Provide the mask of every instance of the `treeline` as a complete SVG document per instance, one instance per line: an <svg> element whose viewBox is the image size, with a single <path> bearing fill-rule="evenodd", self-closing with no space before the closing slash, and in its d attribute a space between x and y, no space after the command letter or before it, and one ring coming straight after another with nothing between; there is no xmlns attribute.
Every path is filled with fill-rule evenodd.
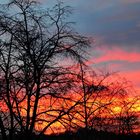
<svg viewBox="0 0 140 140"><path fill-rule="evenodd" d="M58 134L44 135L42 135L39 139L40 140L67 140L65 139L70 140L94 140L92 139L99 140L127 140L139 140L140 138L140 134L129 134L131 135L123 134L117 134L112 132L98 131L94 129L86 130L82 128L80 129L75 132L66 131L66 132ZM38 140L38 137L39 136L34 133L33 132L31 139L32 140ZM22 138L22 135L14 135L14 140L17 140Z"/></svg>
<svg viewBox="0 0 140 140"><path fill-rule="evenodd" d="M133 140L131 139L135 140L139 140L140 138L140 134L129 134L131 135L123 134L118 134L110 132L100 131L98 131L94 129L87 130L83 129L79 129L78 131L74 132L67 132L57 135L51 135L42 137L42 140L44 139L45 140L45 139L52 140L67 140L65 139L70 140L94 140L92 139L97 140Z"/></svg>

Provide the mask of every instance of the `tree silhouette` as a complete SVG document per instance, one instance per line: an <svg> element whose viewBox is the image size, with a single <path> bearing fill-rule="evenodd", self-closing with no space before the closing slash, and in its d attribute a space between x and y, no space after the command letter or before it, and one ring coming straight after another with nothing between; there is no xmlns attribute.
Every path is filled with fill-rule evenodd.
<svg viewBox="0 0 140 140"><path fill-rule="evenodd" d="M120 99L120 112L117 114L116 119L118 127L118 133L121 134L127 134L129 135L134 133L134 129L135 130L137 131L137 127L139 126L138 114L137 113L136 108L138 105L138 103L139 97L134 97L134 98L130 100L131 99L127 98Z"/></svg>
<svg viewBox="0 0 140 140"><path fill-rule="evenodd" d="M71 13L70 7L64 6L62 2L57 3L53 8L46 11L39 8L37 1L27 0L12 0L9 4L5 5L1 5L0 18L0 34L1 42L0 55L1 59L0 63L1 77L3 80L3 91L0 92L3 98L2 102L6 103L7 108L9 109L10 125L8 132L10 140L12 140L15 132L25 134L28 139L35 130L35 126L37 122L46 122L45 126L42 129L40 134L44 133L50 126L58 120L64 115L68 113L77 103L71 107L70 107L65 110L63 108L59 109L60 108L54 109L52 106L52 101L59 99L64 100L70 100L64 97L68 90L72 88L76 74L71 68L70 70L70 65L62 64L62 60L69 60L84 61L83 53L85 53L85 48L89 47L89 42L87 38L78 34L72 30L71 26L71 22L66 20L67 16ZM45 104L49 104L46 108L41 111L41 108L39 103L43 101L43 99L47 99L50 101ZM45 119L40 116L46 115L44 114L48 114ZM2 123L1 125L1 131L4 132ZM56 112L55 115L50 112ZM49 121L46 119L49 115ZM74 61L69 62L72 64ZM5 137L5 134L2 135Z"/></svg>
<svg viewBox="0 0 140 140"><path fill-rule="evenodd" d="M71 129L85 128L85 132L88 129L95 129L99 131L113 132L121 134L121 132L118 132L120 126L122 132L123 131L127 132L127 134L131 133L137 126L138 128L138 123L136 111L133 110L136 109L136 104L139 98L134 98L130 97L131 101L128 101L130 93L134 93L134 92L130 86L129 88L129 83L125 79L121 79L117 74L108 74L110 73L98 75L94 73L96 72L89 73L89 69L87 70L84 69L83 65L82 68L78 77L79 81L78 82L79 87L77 87L77 101L79 101L79 104L70 112L71 116L69 120L70 122L69 124ZM127 101L127 104L123 105L123 100ZM110 79L115 79L116 76L116 80L112 80ZM116 110L118 106L119 110ZM87 134L86 138L89 135Z"/></svg>
<svg viewBox="0 0 140 140"><path fill-rule="evenodd" d="M96 129L100 131L107 131L105 130L113 131L115 127L119 128L123 127L130 134L136 121L135 113L131 110L135 103L136 102L122 102L122 111L117 114L114 113L112 108L121 95L127 94L127 90L124 85L128 85L124 82L123 84L118 81L111 81L110 76L108 73L98 76L95 72L85 65L86 56L87 54L86 50L90 45L89 39L75 32L72 26L72 22L68 21L67 17L71 14L72 10L69 6L65 6L64 2L59 2L52 8L45 10L41 7L37 1L29 0L11 0L11 2L4 5L0 5L0 105L1 103L0 112L0 133L3 140L26 139L31 139L36 133L38 140L45 133L53 132L57 129L61 130L57 126L57 125L66 130L78 130L78 128L85 128L87 134L90 129Z"/></svg>

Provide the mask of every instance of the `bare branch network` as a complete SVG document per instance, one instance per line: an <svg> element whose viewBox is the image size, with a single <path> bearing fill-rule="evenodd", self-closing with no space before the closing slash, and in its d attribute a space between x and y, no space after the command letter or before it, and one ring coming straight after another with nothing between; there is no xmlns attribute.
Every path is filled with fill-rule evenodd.
<svg viewBox="0 0 140 140"><path fill-rule="evenodd" d="M8 4L4 5L0 5L0 105L0 134L3 140L14 140L15 136L19 137L19 139L31 138L32 134L34 133L38 134L38 137L45 133L54 132L58 129L63 131L66 130L71 131L76 130L82 127L89 129L94 128L100 130L105 130L114 131L115 127L118 133L132 133L137 122L137 117L134 112L133 108L138 99L126 103L125 98L129 91L130 87L127 87L127 82L123 83L119 82L111 82L109 79L110 75L104 75L100 76L96 75L94 71L87 67L84 62L87 58L87 48L91 47L88 38L83 36L73 30L72 22L68 21L68 18L71 13L71 8L62 2L58 2L53 8L45 10L41 8L38 2L30 0L13 0ZM112 106L118 103L118 98L123 98L125 100L119 103L120 109L119 113L114 113Z"/></svg>

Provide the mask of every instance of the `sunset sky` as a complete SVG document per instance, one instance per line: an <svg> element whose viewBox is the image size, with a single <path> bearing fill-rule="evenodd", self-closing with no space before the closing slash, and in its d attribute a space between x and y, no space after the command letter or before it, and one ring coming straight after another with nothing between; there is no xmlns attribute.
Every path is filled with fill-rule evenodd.
<svg viewBox="0 0 140 140"><path fill-rule="evenodd" d="M138 91L134 94L134 90L129 89L127 84L122 84L123 79L113 76L108 77L102 80L103 76L99 77L93 76L87 77L91 74L84 75L83 67L80 64L79 69L81 74L77 75L76 81L71 79L75 76L75 74L63 73L56 63L55 67L51 66L52 62L48 60L53 59L53 53L56 57L57 52L62 52L52 46L50 50L54 49L52 54L49 57L49 53L45 55L47 49L42 44L42 39L35 40L36 46L41 42L41 49L38 56L34 55L34 51L36 54L36 49L32 48L34 57L34 62L32 59L32 51L27 63L31 64L34 71L33 76L27 69L27 75L23 68L23 75L25 72L25 79L29 72L29 77L21 82L21 87L18 85L14 92L8 91L0 101L0 105L2 105L4 112L8 112L11 107L16 114L20 116L18 108L19 107L21 114L25 119L25 123L23 118L23 128L27 121L27 127L31 127L33 122L35 122L35 130L42 131L43 129L46 134L62 132L67 128L63 126L80 126L83 127L87 125L88 120L94 120L95 117L100 118L120 118L116 116L123 117L129 113L140 115L140 96L135 99L135 95L140 95L140 0L63 0L65 5L71 6L73 9L71 16L67 18L69 22L76 22L73 26L75 31L84 36L87 36L91 42L91 48L87 50L89 54L89 59L85 62L95 70L109 73L117 72L121 76L132 82L133 87ZM35 0L41 2L44 9L51 8L56 4L57 0ZM26 19L24 16L24 22L23 27L25 26L27 30L26 30L29 34L26 34L27 40L24 41L25 46L29 47L34 43L29 43L30 39L30 32L28 32L28 23L26 26ZM18 60L20 65L25 63L25 67L27 62L23 60L26 53L26 47L21 54L22 58ZM12 0L0 0L0 4L5 4ZM48 73L47 81L45 77L39 81L39 76L43 76ZM38 62L44 62L43 64L49 62L51 63L46 67ZM70 65L66 58L60 62L60 65L65 61L64 66L66 62ZM77 71L77 66L72 63L73 69ZM74 89L71 85L69 81L74 81ZM23 99L16 104L17 97ZM20 23L14 31L19 33L17 29L21 25ZM10 53L13 41L11 39L10 46ZM44 60L44 56L48 56L47 62ZM112 85L112 80L119 81ZM49 72L44 71L50 66ZM46 37L49 41L54 39L48 39L48 31ZM48 125L49 131L45 131L45 127L47 128ZM16 59L9 59L9 63ZM61 94L61 88L63 92L69 94ZM124 96L127 93L133 96ZM14 13L14 8L9 12ZM62 57L58 58L57 62L59 62ZM12 100L12 106L8 105ZM32 20L27 20L32 24ZM54 74L55 70L59 73ZM71 119L74 123L71 125ZM20 53L20 49L16 52ZM37 107L36 114L34 112ZM136 130L140 132L140 128ZM22 33L23 30L18 30ZM39 64L38 67L34 64ZM12 25L10 28L14 29ZM20 75L22 75L22 68ZM35 72L37 68L39 71ZM67 91L65 87L69 88ZM70 80L67 82L68 77ZM59 34L55 33L55 34L59 36ZM19 37L20 40L23 37ZM16 41L20 43L22 41ZM59 75L60 71L62 75ZM35 79L37 74L37 80ZM20 88L18 92L16 90ZM12 38L13 36L11 29ZM75 84L78 83L78 86ZM63 46L63 50L65 50ZM28 48L30 52L30 48ZM126 90L122 89L126 88Z"/></svg>
<svg viewBox="0 0 140 140"><path fill-rule="evenodd" d="M92 57L91 58L90 63L93 67L97 67L102 68L108 71L115 71L119 72L129 80L132 81L135 87L140 89L140 0L65 0L65 2L74 7L74 14L72 15L73 19L76 23L75 28L81 33L95 39L95 43L93 45L93 52L91 53ZM44 0L45 4L50 3L52 0Z"/></svg>
<svg viewBox="0 0 140 140"><path fill-rule="evenodd" d="M63 0L65 4L73 7L73 13L71 17L70 21L76 21L75 29L82 34L87 36L96 41L92 44L93 48L91 52L91 57L88 63L94 68L104 69L107 71L115 71L119 72L134 84L137 89L140 89L140 0ZM49 7L56 3L56 0L39 0L45 7ZM5 3L9 0L1 0L1 3Z"/></svg>
<svg viewBox="0 0 140 140"><path fill-rule="evenodd" d="M71 2L67 0L68 3L74 7L74 20L76 23L78 31L83 33L86 35L95 39L95 43L93 45L93 51L90 63L93 67L97 67L97 66L109 71L117 71L124 75L128 80L132 81L136 88L140 88L140 0L85 0L71 0Z"/></svg>

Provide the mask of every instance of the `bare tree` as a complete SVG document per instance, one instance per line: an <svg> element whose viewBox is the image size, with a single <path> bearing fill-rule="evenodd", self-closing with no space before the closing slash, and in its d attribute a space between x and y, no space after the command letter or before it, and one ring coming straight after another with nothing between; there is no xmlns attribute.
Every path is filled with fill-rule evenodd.
<svg viewBox="0 0 140 140"><path fill-rule="evenodd" d="M74 129L78 127L91 128L96 128L103 129L102 123L107 124L105 113L107 115L112 113L111 106L119 95L125 93L125 87L117 81L113 82L108 79L109 75L108 74L97 76L93 71L92 75L87 72L87 68L84 64L86 50L90 43L86 37L82 36L73 30L72 25L71 27L72 22L69 22L67 18L71 13L71 8L63 3L59 2L51 9L44 10L40 7L38 2L31 0L12 0L8 5L1 5L0 16L0 101L6 108L5 112L1 107L0 122L0 127L2 136L4 140L8 139L12 140L16 134L20 135L21 133L23 139L32 137L31 136L35 131L40 136L44 133L48 132L49 130L54 131L53 127L59 123L65 130L69 125L69 129ZM76 68L74 68L74 64L78 64ZM100 126L96 126L98 122L100 122ZM5 125L5 121L8 121L7 125Z"/></svg>
<svg viewBox="0 0 140 140"><path fill-rule="evenodd" d="M120 103L122 99L127 99L128 95L129 96L130 92L134 92L129 85L129 82L122 78L118 77L118 75L114 73L115 74L109 74L109 73L97 75L94 71L90 71L88 67L84 68L84 66L80 64L80 69L81 67L78 77L78 86L76 87L77 91L76 93L77 95L77 100L79 103L70 113L72 117L70 117L70 121L69 125L71 125L71 128L76 129L80 128L91 129L96 129L100 131L109 131L113 132L118 129L119 126L123 127L122 123L118 126L117 122L116 121L117 115L121 112L116 112L116 107L121 108L122 104L118 104ZM126 118L127 114L127 119L129 119L129 122L127 121L129 124L125 125L124 131L127 131L132 126L131 124L135 122L134 119L135 113L136 112L132 111L132 106L136 106L134 102L129 102L131 103L128 103L130 108L128 109L126 115L123 115L126 111L122 110L122 116ZM133 129L130 130L134 130L134 127ZM129 126L129 128L126 127ZM135 102L137 101L136 99ZM129 116L128 114L129 111ZM125 123L126 124L126 120Z"/></svg>
<svg viewBox="0 0 140 140"><path fill-rule="evenodd" d="M117 103L119 103L119 110L114 119L116 120L117 128L118 126L118 132L116 133L123 134L129 134L127 135L134 133L136 130L137 132L137 130L139 126L138 114L137 113L138 103L139 97L127 97L120 99L121 100Z"/></svg>
<svg viewBox="0 0 140 140"><path fill-rule="evenodd" d="M84 37L73 31L70 26L71 22L67 21L66 18L71 12L70 7L64 5L60 2L55 5L51 10L48 9L47 11L41 10L36 1L26 0L13 0L7 5L1 5L0 18L0 36L2 44L1 49L1 56L0 67L2 72L0 77L3 77L5 85L5 92L2 92L3 98L3 102L5 102L9 110L10 118L10 128L9 133L11 140L15 131L14 129L19 130L21 134L25 133L28 139L34 131L36 126L37 122L46 122L45 126L42 129L40 134L44 133L51 125L57 121L63 116L69 113L69 111L79 103L76 103L72 106L68 106L64 111L64 108L58 109L54 109L52 101L59 99L64 100L70 100L64 96L70 88L71 89L74 82L73 78L77 75L73 70L69 68L71 66L64 64L61 61L66 59L82 61L85 50L89 45L88 39ZM49 99L49 106L42 110L41 111L39 102L43 101L43 99ZM42 115L48 113L50 120L44 119L40 119ZM57 112L51 116L52 114L47 112ZM72 63L75 61L71 61L71 65Z"/></svg>

